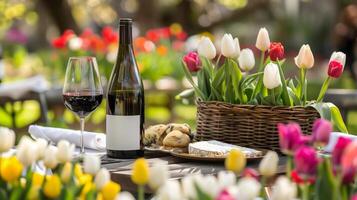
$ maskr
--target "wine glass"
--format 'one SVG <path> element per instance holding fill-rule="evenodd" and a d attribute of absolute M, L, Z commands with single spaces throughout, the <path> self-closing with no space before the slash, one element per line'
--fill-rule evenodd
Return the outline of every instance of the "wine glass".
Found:
<path fill-rule="evenodd" d="M 83 133 L 84 129 L 85 117 L 87 116 L 99 106 L 102 100 L 103 96 L 103 89 L 101 84 L 100 77 L 98 70 L 97 62 L 95 57 L 88 57 L 85 56 L 81 57 L 70 57 L 67 66 L 65 77 L 63 92 L 64 105 L 79 117 L 80 121 L 80 130 L 81 134 L 80 139 L 80 156 L 84 156 L 84 152 Z"/>

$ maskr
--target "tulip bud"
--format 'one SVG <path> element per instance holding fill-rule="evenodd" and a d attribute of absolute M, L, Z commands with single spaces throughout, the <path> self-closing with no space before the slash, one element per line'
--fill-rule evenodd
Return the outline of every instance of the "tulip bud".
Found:
<path fill-rule="evenodd" d="M 144 158 L 140 158 L 136 160 L 133 165 L 131 179 L 135 184 L 140 185 L 145 185 L 149 180 L 149 169 L 147 161 Z"/>
<path fill-rule="evenodd" d="M 72 50 L 78 50 L 82 47 L 83 41 L 81 38 L 77 37 L 72 37 L 69 41 L 69 49 Z"/>
<path fill-rule="evenodd" d="M 57 155 L 57 148 L 54 146 L 50 145 L 45 149 L 44 154 L 43 161 L 46 168 L 53 169 L 57 166 L 58 163 L 56 155 Z"/>
<path fill-rule="evenodd" d="M 108 170 L 104 168 L 103 168 L 99 170 L 95 177 L 95 180 L 94 180 L 96 187 L 99 191 L 110 181 L 110 174 Z"/>
<path fill-rule="evenodd" d="M 200 179 L 196 179 L 195 183 L 196 183 L 201 190 L 202 191 L 206 194 L 207 194 L 213 198 L 217 196 L 221 188 L 217 187 L 218 183 L 216 177 L 212 175 L 207 175 L 205 176 L 204 176 Z"/>
<path fill-rule="evenodd" d="M 279 158 L 277 153 L 273 151 L 268 151 L 267 153 L 262 160 L 259 165 L 259 171 L 261 175 L 267 177 L 271 177 L 275 175 L 277 171 L 278 166 Z"/>
<path fill-rule="evenodd" d="M 74 145 L 69 143 L 69 142 L 65 140 L 61 140 L 57 145 L 57 155 L 56 155 L 58 162 L 62 163 L 69 162 L 73 159 L 72 158 L 75 146 Z"/>
<path fill-rule="evenodd" d="M 337 78 L 341 75 L 344 69 L 345 64 L 346 56 L 343 52 L 333 52 L 330 59 L 328 67 L 328 74 L 330 77 Z"/>
<path fill-rule="evenodd" d="M 341 163 L 342 156 L 344 151 L 346 148 L 352 141 L 351 139 L 343 137 L 339 137 L 333 150 L 332 155 L 332 161 L 335 167 L 340 167 Z"/>
<path fill-rule="evenodd" d="M 273 89 L 281 85 L 281 80 L 278 67 L 279 66 L 274 63 L 271 63 L 267 64 L 264 70 L 263 81 L 265 87 L 269 89 Z"/>
<path fill-rule="evenodd" d="M 37 157 L 37 147 L 34 141 L 27 136 L 23 136 L 21 139 L 17 148 L 17 152 L 16 155 L 20 162 L 26 167 L 31 165 L 36 161 Z"/>
<path fill-rule="evenodd" d="M 292 200 L 296 199 L 297 193 L 297 189 L 296 184 L 291 182 L 288 178 L 284 176 L 280 176 L 274 184 L 271 199 L 274 200 Z"/>
<path fill-rule="evenodd" d="M 218 177 L 218 184 L 220 189 L 226 188 L 235 184 L 236 182 L 236 176 L 233 172 L 229 171 L 220 171 L 218 174 L 217 179 Z"/>
<path fill-rule="evenodd" d="M 183 57 L 183 60 L 190 72 L 196 72 L 200 70 L 201 68 L 201 62 L 199 57 L 197 53 L 192 51 L 193 52 L 190 52 Z"/>
<path fill-rule="evenodd" d="M 149 170 L 150 174 L 149 183 L 148 183 L 150 187 L 154 190 L 156 190 L 161 186 L 168 180 L 169 176 L 168 166 L 166 163 L 160 162 L 155 162 Z"/>
<path fill-rule="evenodd" d="M 239 42 L 238 38 L 233 39 L 232 35 L 230 34 L 224 34 L 224 35 L 221 42 L 221 54 L 225 56 L 225 57 L 232 58 L 236 58 L 238 57 L 240 53 L 240 49 Z"/>
<path fill-rule="evenodd" d="M 92 155 L 85 155 L 84 158 L 83 164 L 84 172 L 89 174 L 94 175 L 99 171 L 100 167 L 100 158 L 98 156 Z"/>
<path fill-rule="evenodd" d="M 251 168 L 248 168 L 244 169 L 242 173 L 242 177 L 250 177 L 256 179 L 258 182 L 259 180 L 259 175 L 257 171 L 255 169 Z"/>
<path fill-rule="evenodd" d="M 357 194 L 354 194 L 351 199 L 352 200 L 357 200 Z"/>
<path fill-rule="evenodd" d="M 349 144 L 348 145 L 344 151 L 341 160 L 342 174 L 343 178 L 343 182 L 349 184 L 347 183 L 352 183 L 356 175 L 357 165 L 357 141 L 354 141 Z"/>
<path fill-rule="evenodd" d="M 207 37 L 203 36 L 198 45 L 197 51 L 198 49 L 198 54 L 205 57 L 209 59 L 212 59 L 216 57 L 216 50 L 214 45 L 211 40 Z"/>
<path fill-rule="evenodd" d="M 0 127 L 0 153 L 3 153 L 8 151 L 14 146 L 15 140 L 15 134 L 13 130 L 4 127 Z"/>
<path fill-rule="evenodd" d="M 37 152 L 37 159 L 39 160 L 43 159 L 45 151 L 45 150 L 47 147 L 48 143 L 45 139 L 41 138 L 39 138 L 36 140 Z"/>
<path fill-rule="evenodd" d="M 226 189 L 225 189 L 221 191 L 215 200 L 235 200 L 235 199 L 231 193 Z"/>
<path fill-rule="evenodd" d="M 116 198 L 116 200 L 135 200 L 134 196 L 130 193 L 126 191 L 120 193 L 119 194 Z"/>
<path fill-rule="evenodd" d="M 293 155 L 294 152 L 300 147 L 301 147 L 304 143 L 302 136 L 302 132 L 299 125 L 296 123 L 290 123 L 286 125 L 279 123 L 278 126 L 279 139 L 280 147 L 281 151 L 288 155 Z"/>
<path fill-rule="evenodd" d="M 272 61 L 283 60 L 284 58 L 284 49 L 283 45 L 279 42 L 280 43 L 272 42 L 270 45 L 269 54 L 270 58 Z"/>
<path fill-rule="evenodd" d="M 255 179 L 250 177 L 243 177 L 245 178 L 241 178 L 238 183 L 237 186 L 238 195 L 235 197 L 238 199 L 254 200 L 255 198 L 259 196 L 260 191 L 261 187 L 260 183 Z"/>
<path fill-rule="evenodd" d="M 298 174 L 300 175 L 305 179 L 315 175 L 316 174 L 317 166 L 319 162 L 316 151 L 313 148 L 309 147 L 300 147 L 296 152 L 294 158 L 295 167 Z"/>
<path fill-rule="evenodd" d="M 197 192 L 195 188 L 195 184 L 197 184 L 203 178 L 201 174 L 196 174 L 194 175 L 190 175 L 183 177 L 182 181 L 182 185 L 183 195 L 186 199 L 196 199 L 197 197 Z"/>
<path fill-rule="evenodd" d="M 237 174 L 245 167 L 246 163 L 246 158 L 243 152 L 237 149 L 232 149 L 227 156 L 227 157 L 225 161 L 225 168 L 228 170 L 232 171 Z"/>
<path fill-rule="evenodd" d="M 240 54 L 239 59 L 238 57 L 239 66 L 241 69 L 247 72 L 254 68 L 255 62 L 255 60 L 254 55 L 251 49 L 243 49 Z"/>
<path fill-rule="evenodd" d="M 255 46 L 260 50 L 264 52 L 265 51 L 269 49 L 270 45 L 270 41 L 269 34 L 266 28 L 260 28 L 260 30 L 259 30 L 256 42 L 256 45 Z"/>
<path fill-rule="evenodd" d="M 68 162 L 64 164 L 61 174 L 61 177 L 60 177 L 63 183 L 68 183 L 70 180 L 72 173 L 72 163 Z"/>
<path fill-rule="evenodd" d="M 345 66 L 346 56 L 343 52 L 333 52 L 330 58 L 329 62 L 333 61 L 334 60 L 340 63 L 341 63 L 342 66 Z"/>
<path fill-rule="evenodd" d="M 312 135 L 312 139 L 316 144 L 321 145 L 327 145 L 329 141 L 330 135 L 333 129 L 332 125 L 329 121 L 322 119 L 318 119 L 314 122 L 313 126 Z"/>
<path fill-rule="evenodd" d="M 309 45 L 302 45 L 302 47 L 300 49 L 298 54 L 295 58 L 295 63 L 299 68 L 308 69 L 312 68 L 314 64 L 314 57 L 311 50 Z"/>
<path fill-rule="evenodd" d="M 166 183 L 159 189 L 157 197 L 158 199 L 167 200 L 182 200 L 182 193 L 180 185 L 178 181 L 179 180 L 168 180 L 170 181 L 166 181 Z"/>

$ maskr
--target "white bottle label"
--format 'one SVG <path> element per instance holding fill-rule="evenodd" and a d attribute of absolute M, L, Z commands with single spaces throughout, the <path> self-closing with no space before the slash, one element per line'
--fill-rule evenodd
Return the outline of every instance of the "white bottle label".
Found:
<path fill-rule="evenodd" d="M 140 150 L 140 115 L 127 116 L 107 115 L 106 118 L 106 141 L 107 149 L 112 150 L 118 150 L 122 151 L 131 150 Z"/>

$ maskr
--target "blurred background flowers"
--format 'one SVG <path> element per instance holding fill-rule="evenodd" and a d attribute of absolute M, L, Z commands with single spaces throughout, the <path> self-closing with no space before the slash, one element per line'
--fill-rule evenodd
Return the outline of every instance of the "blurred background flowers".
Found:
<path fill-rule="evenodd" d="M 129 17 L 134 19 L 134 45 L 136 57 L 146 90 L 146 102 L 147 124 L 171 121 L 187 122 L 194 126 L 196 109 L 192 102 L 182 102 L 174 99 L 180 90 L 189 86 L 184 78 L 180 59 L 186 52 L 196 49 L 201 36 L 209 37 L 217 47 L 224 33 L 228 32 L 239 39 L 242 48 L 253 48 L 257 33 L 260 27 L 267 27 L 272 41 L 282 41 L 288 58 L 296 56 L 303 42 L 309 44 L 315 56 L 316 67 L 308 72 L 311 82 L 309 86 L 309 98 L 315 98 L 322 83 L 329 57 L 333 50 L 344 51 L 347 56 L 345 72 L 342 78 L 332 84 L 334 88 L 356 88 L 357 75 L 356 69 L 357 2 L 352 0 L 191 0 L 51 0 L 0 0 L 0 41 L 5 72 L 2 81 L 7 82 L 41 74 L 50 82 L 52 94 L 47 94 L 49 111 L 48 113 L 49 123 L 55 126 L 76 126 L 75 117 L 68 111 L 64 110 L 60 93 L 67 61 L 69 56 L 90 55 L 97 57 L 104 84 L 108 79 L 115 61 L 118 44 L 117 23 L 119 17 Z M 12 126 L 12 119 L 7 110 L 18 110 L 16 117 L 18 128 L 25 128 L 40 117 L 40 104 L 36 101 L 28 101 L 15 103 L 3 103 L 0 108 L 0 125 Z M 96 131 L 104 131 L 105 105 L 103 104 L 89 119 L 88 129 Z M 357 126 L 352 119 L 357 113 L 351 111 L 347 119 L 352 132 L 357 132 Z M 297 73 L 295 65 L 291 62 L 286 70 L 287 75 Z M 60 91 L 57 95 L 52 91 Z"/>

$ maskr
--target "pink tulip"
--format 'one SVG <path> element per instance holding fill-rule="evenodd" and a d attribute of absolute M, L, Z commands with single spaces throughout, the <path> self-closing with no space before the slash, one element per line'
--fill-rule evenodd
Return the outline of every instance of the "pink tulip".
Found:
<path fill-rule="evenodd" d="M 216 200 L 235 200 L 235 198 L 233 198 L 229 192 L 225 189 L 226 190 L 224 190 L 221 192 L 220 193 L 217 197 Z"/>
<path fill-rule="evenodd" d="M 304 144 L 304 140 L 300 126 L 296 123 L 290 123 L 286 125 L 279 123 L 278 126 L 279 137 L 280 145 L 281 150 L 286 154 L 291 155 L 300 147 Z"/>
<path fill-rule="evenodd" d="M 351 198 L 351 200 L 357 200 L 357 194 L 354 194 Z"/>
<path fill-rule="evenodd" d="M 258 182 L 259 180 L 259 175 L 257 171 L 255 169 L 251 168 L 248 168 L 244 169 L 242 173 L 242 177 L 251 177 L 257 180 Z"/>
<path fill-rule="evenodd" d="M 310 177 L 312 177 L 316 174 L 317 166 L 319 162 L 319 160 L 317 156 L 317 154 L 314 148 L 310 147 L 302 147 L 298 149 L 295 154 L 294 161 L 296 170 L 299 175 L 306 179 Z"/>
<path fill-rule="evenodd" d="M 357 171 L 357 141 L 354 141 L 349 144 L 343 152 L 342 159 L 341 157 L 341 162 L 343 181 L 345 183 L 350 183 L 353 181 Z"/>
<path fill-rule="evenodd" d="M 333 130 L 332 125 L 329 121 L 322 119 L 318 119 L 314 122 L 312 132 L 312 138 L 313 142 L 320 145 L 324 145 L 328 144 L 330 135 L 332 131 Z"/>
<path fill-rule="evenodd" d="M 183 57 L 183 60 L 187 66 L 190 72 L 196 72 L 200 70 L 201 68 L 200 69 L 201 63 L 201 61 L 197 52 L 192 51 L 190 52 Z"/>
<path fill-rule="evenodd" d="M 335 167 L 339 167 L 341 165 L 341 161 L 343 153 L 347 146 L 351 143 L 351 139 L 343 137 L 339 137 L 335 146 L 332 153 L 332 161 Z"/>

